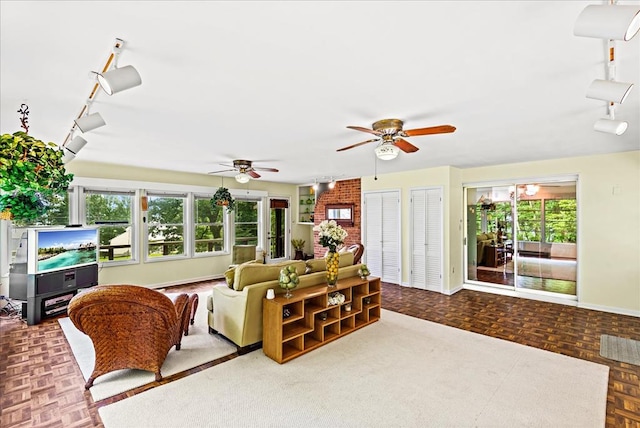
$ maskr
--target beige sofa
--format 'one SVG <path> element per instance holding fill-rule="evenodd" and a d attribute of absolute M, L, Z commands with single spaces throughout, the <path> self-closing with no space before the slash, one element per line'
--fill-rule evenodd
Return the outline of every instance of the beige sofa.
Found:
<path fill-rule="evenodd" d="M 279 287 L 278 279 L 280 271 L 283 266 L 293 265 L 297 267 L 300 282 L 294 292 L 303 288 L 326 283 L 325 261 L 321 259 L 312 259 L 306 261 L 294 260 L 273 264 L 264 264 L 253 262 L 249 262 L 238 266 L 234 269 L 232 281 L 227 279 L 231 284 L 222 283 L 213 287 L 212 294 L 208 297 L 207 302 L 209 332 L 213 334 L 219 333 L 234 342 L 242 352 L 252 345 L 259 344 L 262 340 L 263 316 L 263 299 L 266 295 L 268 289 L 273 288 L 277 295 L 286 292 Z M 357 276 L 360 264 L 353 264 L 354 256 L 352 252 L 343 252 L 340 257 L 339 278 Z"/>

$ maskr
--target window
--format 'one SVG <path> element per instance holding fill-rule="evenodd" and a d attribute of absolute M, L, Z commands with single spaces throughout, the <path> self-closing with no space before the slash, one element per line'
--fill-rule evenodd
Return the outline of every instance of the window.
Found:
<path fill-rule="evenodd" d="M 545 210 L 544 214 L 545 238 L 545 242 L 568 243 L 576 243 L 577 231 L 577 220 L 576 216 L 577 212 L 576 199 L 558 199 L 556 200 L 545 200 L 544 203 Z"/>
<path fill-rule="evenodd" d="M 155 258 L 171 256 L 185 256 L 185 219 L 186 195 L 161 195 L 148 193 L 147 254 L 148 258 Z"/>
<path fill-rule="evenodd" d="M 69 191 L 62 194 L 53 195 L 45 200 L 49 207 L 48 211 L 40 217 L 32 221 L 18 220 L 13 220 L 13 226 L 19 228 L 33 226 L 42 226 L 65 225 L 70 224 L 69 215 L 69 194 L 74 191 L 70 187 Z"/>
<path fill-rule="evenodd" d="M 245 200 L 236 200 L 236 204 L 234 212 L 235 226 L 235 234 L 234 245 L 258 245 L 259 227 L 259 201 Z"/>
<path fill-rule="evenodd" d="M 100 244 L 99 252 L 100 262 L 118 262 L 135 260 L 134 245 L 136 234 L 133 219 L 133 205 L 136 194 L 132 191 L 105 191 L 85 189 L 84 193 L 85 215 L 85 224 L 90 225 L 98 225 Z"/>
<path fill-rule="evenodd" d="M 224 225 L 225 213 L 225 207 L 211 204 L 211 196 L 196 196 L 194 198 L 194 218 L 195 254 L 203 254 L 217 252 L 225 250 L 225 229 Z"/>
<path fill-rule="evenodd" d="M 518 217 L 517 236 L 518 241 L 543 242 L 541 233 L 542 223 L 541 200 L 521 200 L 517 202 Z"/>

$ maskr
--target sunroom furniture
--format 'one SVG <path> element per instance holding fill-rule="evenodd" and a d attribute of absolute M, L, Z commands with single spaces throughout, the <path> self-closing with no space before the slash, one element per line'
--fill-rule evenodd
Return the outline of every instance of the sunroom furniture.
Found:
<path fill-rule="evenodd" d="M 170 349 L 174 346 L 179 350 L 183 331 L 182 325 L 183 315 L 188 303 L 188 296 L 185 292 L 175 297 L 174 302 L 163 293 L 145 287 L 132 285 L 101 285 L 79 293 L 70 302 L 68 308 L 69 317 L 77 329 L 89 336 L 95 349 L 95 367 L 85 385 L 86 390 L 90 388 L 97 377 L 116 370 L 125 369 L 137 369 L 154 372 L 156 381 L 162 380 L 161 367 Z"/>

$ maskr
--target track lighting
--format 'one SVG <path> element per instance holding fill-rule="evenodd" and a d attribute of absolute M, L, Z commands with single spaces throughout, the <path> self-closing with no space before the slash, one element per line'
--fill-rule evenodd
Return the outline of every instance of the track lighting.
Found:
<path fill-rule="evenodd" d="M 75 136 L 72 140 L 67 143 L 63 148 L 64 152 L 63 159 L 63 163 L 67 163 L 74 159 L 79 152 L 87 143 L 87 142 L 83 137 L 79 136 Z"/>
<path fill-rule="evenodd" d="M 97 79 L 99 84 L 106 94 L 110 95 L 141 85 L 142 81 L 140 76 L 136 69 L 133 66 L 129 65 L 119 68 L 115 68 L 105 73 L 97 73 Z"/>
<path fill-rule="evenodd" d="M 106 125 L 106 123 L 99 113 L 91 113 L 93 114 L 88 114 L 74 120 L 75 124 L 79 128 L 81 132 L 85 133 Z"/>
<path fill-rule="evenodd" d="M 316 191 L 317 191 L 319 186 L 317 180 L 314 180 L 314 184 L 312 186 L 313 190 Z"/>
<path fill-rule="evenodd" d="M 334 179 L 332 178 L 328 185 L 329 189 L 333 189 L 335 187 L 336 183 Z"/>
<path fill-rule="evenodd" d="M 236 181 L 239 183 L 244 184 L 250 181 L 250 176 L 247 174 L 243 172 L 241 172 L 235 176 Z"/>
<path fill-rule="evenodd" d="M 618 82 L 617 81 L 596 79 L 591 84 L 587 90 L 586 97 L 599 100 L 613 102 L 618 104 L 622 104 L 630 92 L 633 86 L 633 83 Z"/>
<path fill-rule="evenodd" d="M 614 40 L 629 41 L 637 34 L 640 29 L 640 6 L 632 5 L 623 5 L 611 4 L 609 5 L 589 5 L 580 13 L 574 26 L 574 35 L 579 36 Z"/>
<path fill-rule="evenodd" d="M 601 132 L 617 135 L 622 135 L 626 130 L 628 126 L 628 123 L 624 121 L 620 121 L 607 118 L 603 118 L 595 122 L 594 126 L 594 130 Z"/>
<path fill-rule="evenodd" d="M 398 147 L 390 143 L 382 143 L 377 147 L 375 149 L 375 153 L 377 157 L 382 160 L 390 160 L 395 159 L 398 155 L 400 151 Z"/>

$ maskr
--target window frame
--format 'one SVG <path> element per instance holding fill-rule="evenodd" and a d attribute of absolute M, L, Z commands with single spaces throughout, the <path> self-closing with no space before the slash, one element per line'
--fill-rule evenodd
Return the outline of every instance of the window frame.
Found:
<path fill-rule="evenodd" d="M 119 194 L 131 194 L 131 216 L 129 225 L 131 226 L 131 258 L 127 260 L 99 260 L 100 267 L 107 267 L 129 265 L 139 264 L 140 260 L 140 249 L 138 244 L 139 216 L 139 205 L 135 202 L 139 200 L 139 190 L 128 188 L 122 188 L 91 186 L 77 186 L 77 199 L 73 205 L 77 206 L 77 211 L 72 213 L 71 217 L 75 219 L 80 223 L 88 227 L 87 216 L 86 195 L 90 193 Z M 100 229 L 101 225 L 97 224 L 93 224 L 89 226 L 96 226 Z M 100 244 L 98 248 L 100 251 Z"/>
<path fill-rule="evenodd" d="M 163 255 L 152 257 L 149 256 L 149 226 L 151 223 L 149 219 L 148 211 L 143 212 L 146 218 L 143 225 L 142 242 L 142 246 L 144 249 L 144 257 L 142 258 L 144 263 L 152 263 L 173 260 L 181 260 L 193 258 L 193 252 L 191 251 L 192 241 L 192 233 L 191 228 L 188 223 L 188 219 L 192 217 L 192 200 L 191 193 L 178 191 L 168 191 L 152 189 L 146 189 L 144 195 L 148 198 L 156 197 L 165 198 L 183 198 L 182 213 L 183 254 L 171 255 Z M 166 223 L 172 225 L 178 225 L 178 223 Z M 149 205 L 152 203 L 149 199 Z"/>
<path fill-rule="evenodd" d="M 229 242 L 230 240 L 229 228 L 230 222 L 230 215 L 226 208 L 222 208 L 223 212 L 222 221 L 223 232 L 222 235 L 223 243 L 222 250 L 218 251 L 197 252 L 196 249 L 196 228 L 198 225 L 209 224 L 211 223 L 198 223 L 196 218 L 197 212 L 197 199 L 212 199 L 213 193 L 208 194 L 198 193 L 190 193 L 189 203 L 193 205 L 191 212 L 193 221 L 191 227 L 193 239 L 192 240 L 192 244 L 190 249 L 192 258 L 217 256 L 222 255 L 228 255 L 230 246 Z"/>

